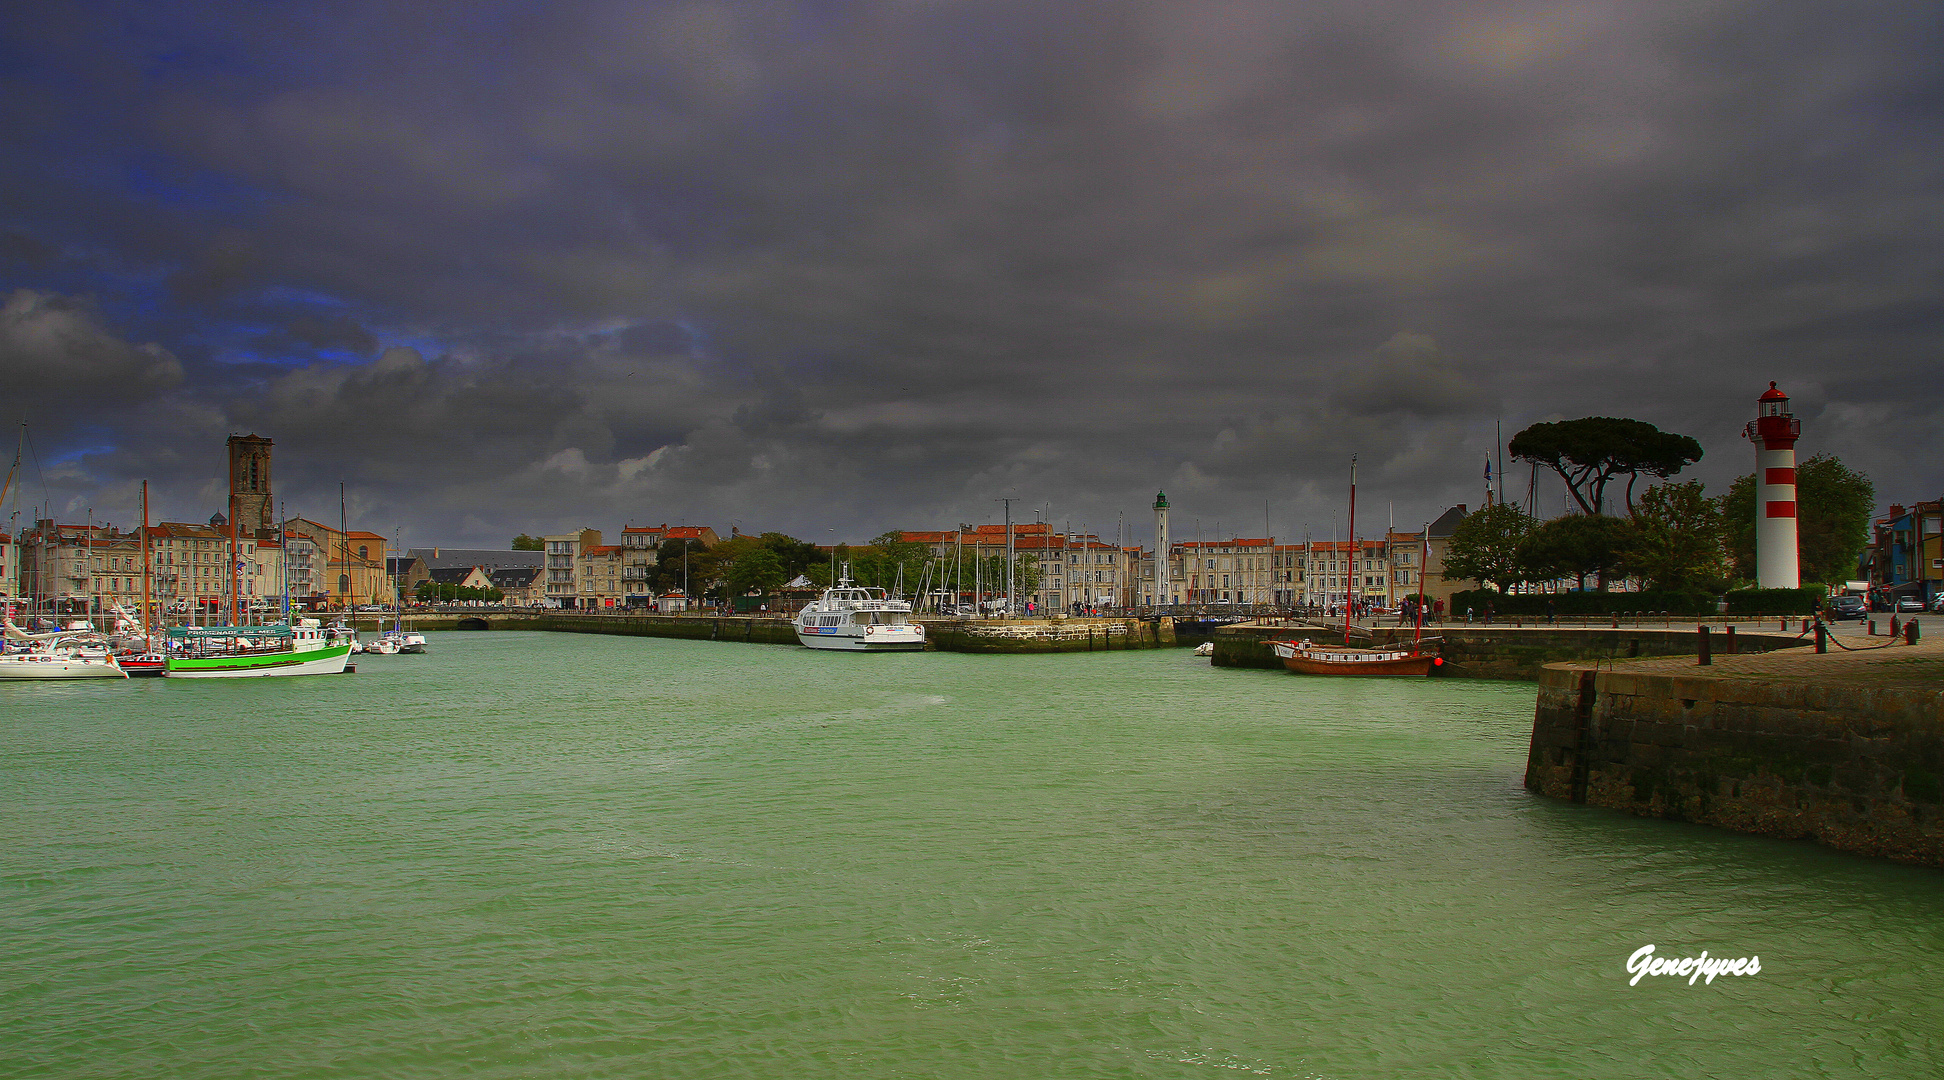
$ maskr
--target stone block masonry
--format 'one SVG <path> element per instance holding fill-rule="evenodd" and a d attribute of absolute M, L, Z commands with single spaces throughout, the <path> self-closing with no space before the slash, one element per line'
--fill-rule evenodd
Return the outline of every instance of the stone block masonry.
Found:
<path fill-rule="evenodd" d="M 792 619 L 777 616 L 684 614 L 679 615 L 548 612 L 482 612 L 476 615 L 447 615 L 406 620 L 417 629 L 518 630 L 656 637 L 799 646 Z M 927 651 L 1005 653 L 1082 652 L 1168 647 L 1175 644 L 1171 623 L 1164 619 L 1066 619 L 978 620 L 924 619 Z M 385 620 L 378 620 L 369 626 L 389 625 Z"/>
<path fill-rule="evenodd" d="M 1944 646 L 1922 644 L 1824 655 L 1802 648 L 1758 656 L 1717 656 L 1713 667 L 1697 667 L 1693 658 L 1548 665 L 1541 674 L 1525 786 L 1538 794 L 1638 814 L 1700 823 L 1776 837 L 1807 839 L 1855 853 L 1944 868 Z"/>
<path fill-rule="evenodd" d="M 1570 660 L 1607 661 L 1640 657 L 1695 655 L 1697 638 L 1694 625 L 1676 629 L 1656 625 L 1588 628 L 1445 625 L 1426 629 L 1425 636 L 1440 638 L 1438 649 L 1446 661 L 1441 677 L 1517 680 L 1537 680 L 1546 664 Z M 1248 625 L 1220 628 L 1214 636 L 1214 665 L 1279 669 L 1284 666 L 1267 644 L 1271 640 L 1307 637 L 1326 643 L 1342 642 L 1342 626 L 1267 627 Z M 1757 632 L 1745 627 L 1738 630 L 1737 649 L 1746 654 L 1800 646 L 1802 639 L 1793 635 Z M 1412 628 L 1379 627 L 1361 629 L 1352 635 L 1352 645 L 1369 646 L 1411 641 Z"/>

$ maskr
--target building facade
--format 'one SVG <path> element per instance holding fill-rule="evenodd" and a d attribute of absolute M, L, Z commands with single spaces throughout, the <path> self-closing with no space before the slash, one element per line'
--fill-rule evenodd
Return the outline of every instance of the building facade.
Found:
<path fill-rule="evenodd" d="M 273 539 L 278 533 L 271 479 L 271 461 L 272 441 L 252 434 L 245 436 L 232 435 L 226 440 L 229 471 L 229 520 L 236 522 L 241 535 Z"/>
<path fill-rule="evenodd" d="M 625 605 L 624 553 L 626 549 L 623 545 L 582 545 L 576 553 L 576 607 L 589 610 L 609 609 Z"/>
<path fill-rule="evenodd" d="M 302 595 L 307 607 L 337 610 L 376 603 L 387 604 L 392 601 L 394 584 L 386 570 L 387 539 L 369 531 L 339 529 L 302 517 L 289 520 L 286 527 L 286 562 L 291 571 L 293 597 Z M 308 590 L 298 593 L 298 581 L 308 584 Z"/>
<path fill-rule="evenodd" d="M 567 608 L 579 607 L 580 590 L 577 574 L 580 553 L 583 549 L 601 546 L 602 534 L 599 530 L 584 528 L 576 532 L 543 536 L 546 576 L 545 580 L 546 598 L 551 604 Z"/>

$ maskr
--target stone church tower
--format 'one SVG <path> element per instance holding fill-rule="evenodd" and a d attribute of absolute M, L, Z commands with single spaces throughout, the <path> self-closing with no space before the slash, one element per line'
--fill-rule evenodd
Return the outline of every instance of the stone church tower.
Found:
<path fill-rule="evenodd" d="M 230 435 L 227 445 L 229 462 L 230 497 L 230 520 L 235 523 L 239 535 L 277 536 L 277 523 L 274 515 L 271 476 L 272 441 L 251 434 L 247 436 Z"/>

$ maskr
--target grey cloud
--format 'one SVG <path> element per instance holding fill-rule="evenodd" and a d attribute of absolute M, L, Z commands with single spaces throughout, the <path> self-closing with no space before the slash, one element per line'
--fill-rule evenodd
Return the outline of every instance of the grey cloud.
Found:
<path fill-rule="evenodd" d="M 35 48 L 84 76 L 35 129 L 77 141 L 44 162 L 11 155 L 0 179 L 11 218 L 51 250 L 79 253 L 122 298 L 90 324 L 113 340 L 158 342 L 183 368 L 162 407 L 120 413 L 124 449 L 90 461 L 108 483 L 137 470 L 214 469 L 181 441 L 245 427 L 279 439 L 279 480 L 307 499 L 347 482 L 369 488 L 372 512 L 486 535 L 612 517 L 773 515 L 768 525 L 854 533 L 961 520 L 1008 493 L 1101 523 L 1172 483 L 1214 517 L 1316 519 L 1333 512 L 1350 452 L 1404 507 L 1471 501 L 1494 432 L 1554 416 L 1630 414 L 1701 438 L 1710 455 L 1693 473 L 1718 484 L 1750 464 L 1735 434 L 1767 379 L 1820 387 L 1814 434 L 1875 472 L 1884 491 L 1937 487 L 1944 460 L 1923 434 L 1938 418 L 1940 129 L 1936 31 L 1919 3 L 1879 5 L 1868 19 L 1831 11 L 1562 4 L 1240 3 L 1197 9 L 1161 4 L 727 4 L 350 8 L 297 34 L 286 14 L 244 5 L 95 31 L 83 56 L 49 30 Z M 167 162 L 168 195 L 57 183 L 62 168 L 125 156 Z M 30 258 L 0 281 L 41 294 L 82 292 Z M 208 69 L 150 64 L 184 41 L 249 62 Z M 1861 432 L 1878 424 L 1907 445 L 1892 453 Z"/>
<path fill-rule="evenodd" d="M 1489 394 L 1459 370 L 1451 360 L 1440 353 L 1434 341 L 1428 336 L 1402 330 L 1377 348 L 1373 357 L 1345 364 L 1339 376 L 1333 379 L 1333 400 L 1339 408 L 1364 417 L 1391 414 L 1430 416 L 1489 413 L 1493 403 Z"/>
<path fill-rule="evenodd" d="M 0 306 L 0 381 L 20 406 L 58 408 L 71 406 L 92 411 L 107 404 L 138 402 L 176 386 L 184 377 L 183 365 L 166 349 L 155 343 L 137 345 L 122 339 L 104 324 L 98 311 L 84 300 L 28 289 L 15 289 Z"/>

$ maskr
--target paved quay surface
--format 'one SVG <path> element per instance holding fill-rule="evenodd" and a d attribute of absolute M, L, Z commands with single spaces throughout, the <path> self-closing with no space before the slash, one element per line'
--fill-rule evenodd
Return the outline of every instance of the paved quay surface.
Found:
<path fill-rule="evenodd" d="M 1562 662 L 1556 666 L 1572 669 L 1724 679 L 1843 683 L 1847 684 L 1944 690 L 1944 640 L 1922 640 L 1913 646 L 1879 636 L 1875 638 L 1845 634 L 1824 654 L 1817 654 L 1812 645 L 1758 654 L 1723 655 L 1719 650 L 1721 642 L 1718 637 L 1712 665 L 1703 667 L 1692 656 L 1594 662 Z"/>

